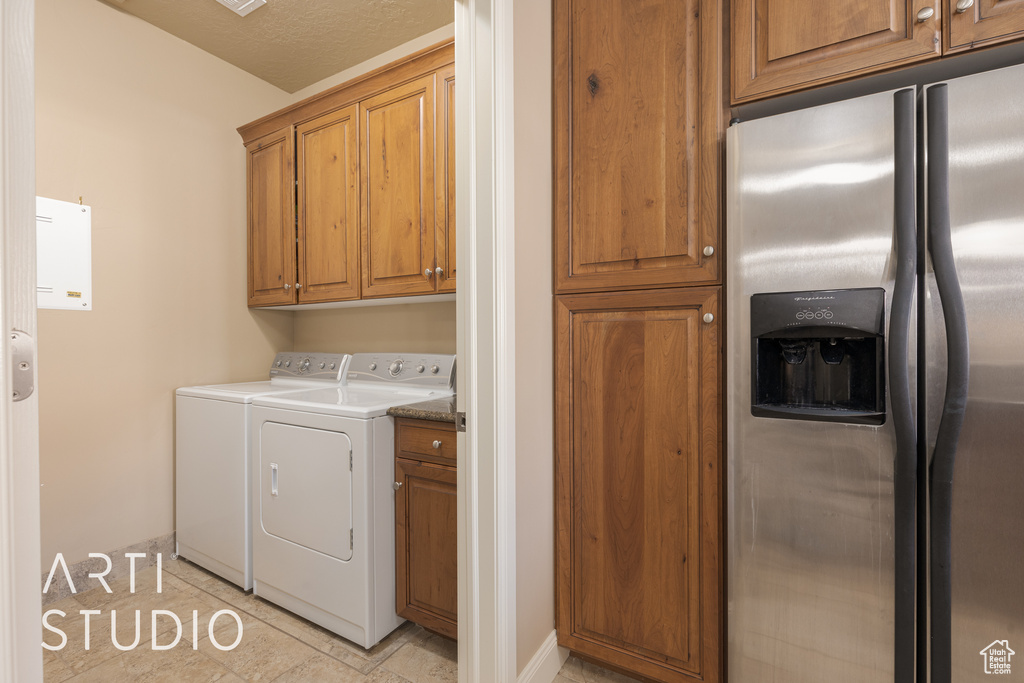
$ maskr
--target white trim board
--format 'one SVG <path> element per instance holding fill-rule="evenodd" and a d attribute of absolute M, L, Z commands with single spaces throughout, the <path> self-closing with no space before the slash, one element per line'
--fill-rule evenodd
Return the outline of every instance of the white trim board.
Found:
<path fill-rule="evenodd" d="M 34 0 L 0 0 L 0 179 L 0 326 L 3 338 L 0 373 L 3 395 L 0 399 L 0 682 L 41 681 L 43 677 L 40 639 L 41 595 L 38 582 L 41 573 L 38 436 L 38 392 L 16 403 L 12 399 L 11 362 L 11 330 L 18 330 L 37 338 L 36 307 L 34 105 Z M 38 386 L 37 362 L 34 354 L 31 362 L 34 386 Z"/>
<path fill-rule="evenodd" d="M 467 413 L 467 430 L 458 441 L 459 683 L 512 683 L 516 678 L 515 517 L 515 477 L 514 244 L 512 21 L 512 0 L 456 0 L 456 91 L 457 127 L 456 194 L 460 228 L 457 235 L 461 285 L 457 293 L 457 352 L 462 370 L 458 375 L 458 408 Z"/>

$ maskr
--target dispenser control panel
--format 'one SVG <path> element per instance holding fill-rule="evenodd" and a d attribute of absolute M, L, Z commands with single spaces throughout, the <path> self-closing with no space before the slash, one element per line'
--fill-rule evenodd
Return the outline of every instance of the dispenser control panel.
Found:
<path fill-rule="evenodd" d="M 751 297 L 751 311 L 752 333 L 755 337 L 771 332 L 779 333 L 792 328 L 816 326 L 841 327 L 867 334 L 882 335 L 884 330 L 885 290 L 880 287 L 859 289 L 770 293 L 756 294 Z"/>

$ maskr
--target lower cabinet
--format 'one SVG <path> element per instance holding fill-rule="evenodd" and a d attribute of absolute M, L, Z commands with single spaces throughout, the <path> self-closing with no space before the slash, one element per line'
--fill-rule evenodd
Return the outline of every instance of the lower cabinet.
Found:
<path fill-rule="evenodd" d="M 586 657 L 658 682 L 722 681 L 722 493 L 720 368 L 721 364 L 720 287 L 556 296 L 556 624 L 559 644 Z"/>
<path fill-rule="evenodd" d="M 396 419 L 396 608 L 399 615 L 430 630 L 452 638 L 457 636 L 456 445 L 455 425 L 448 423 L 406 419 Z"/>

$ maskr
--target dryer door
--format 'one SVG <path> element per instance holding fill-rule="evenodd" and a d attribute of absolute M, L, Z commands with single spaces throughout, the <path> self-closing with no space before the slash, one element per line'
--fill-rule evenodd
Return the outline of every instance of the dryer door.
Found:
<path fill-rule="evenodd" d="M 260 481 L 260 520 L 264 531 L 273 536 L 344 561 L 352 558 L 352 500 L 351 441 L 345 433 L 270 422 L 262 425 L 259 471 Z"/>

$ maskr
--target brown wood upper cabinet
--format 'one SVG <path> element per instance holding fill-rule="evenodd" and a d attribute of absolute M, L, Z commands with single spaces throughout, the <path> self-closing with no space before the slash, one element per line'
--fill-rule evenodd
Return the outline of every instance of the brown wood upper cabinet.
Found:
<path fill-rule="evenodd" d="M 556 289 L 559 293 L 711 283 L 719 281 L 719 144 L 724 100 L 721 90 L 721 9 L 719 0 L 554 0 L 554 48 Z"/>
<path fill-rule="evenodd" d="M 697 680 L 714 683 L 722 680 L 722 582 L 721 529 L 719 287 L 556 296 L 556 627 L 560 646 L 653 680 L 674 683 Z"/>
<path fill-rule="evenodd" d="M 732 5 L 732 102 L 737 104 L 933 59 L 939 55 L 1024 37 L 1024 3 L 1020 0 L 857 0 L 845 3 L 813 0 L 733 0 Z"/>
<path fill-rule="evenodd" d="M 456 281 L 455 154 L 455 71 L 453 66 L 437 72 L 437 112 L 435 122 L 438 131 L 437 135 L 435 185 L 437 192 L 436 204 L 437 218 L 437 266 L 442 269 L 436 273 L 436 284 L 439 292 L 454 292 Z"/>
<path fill-rule="evenodd" d="M 298 273 L 297 298 L 300 303 L 359 299 L 358 169 L 359 165 L 356 106 L 350 106 L 301 124 L 296 128 L 298 177 L 297 230 Z"/>
<path fill-rule="evenodd" d="M 289 127 L 267 134 L 247 144 L 248 282 L 248 299 L 251 306 L 295 303 L 296 260 L 294 216 L 292 211 L 295 181 L 294 160 L 294 129 Z"/>
<path fill-rule="evenodd" d="M 264 306 L 341 301 L 353 299 L 455 291 L 454 145 L 454 44 L 449 40 L 239 128 L 247 149 L 249 306 Z"/>
<path fill-rule="evenodd" d="M 956 52 L 967 49 L 1018 39 L 1024 37 L 1024 0 L 944 0 L 949 19 L 946 23 L 944 46 L 948 52 Z"/>
<path fill-rule="evenodd" d="M 434 173 L 434 134 L 435 78 L 430 75 L 384 93 L 361 103 L 362 137 L 362 168 L 363 222 L 362 227 L 364 295 L 368 297 L 429 293 L 436 290 L 435 278 L 436 260 Z"/>

